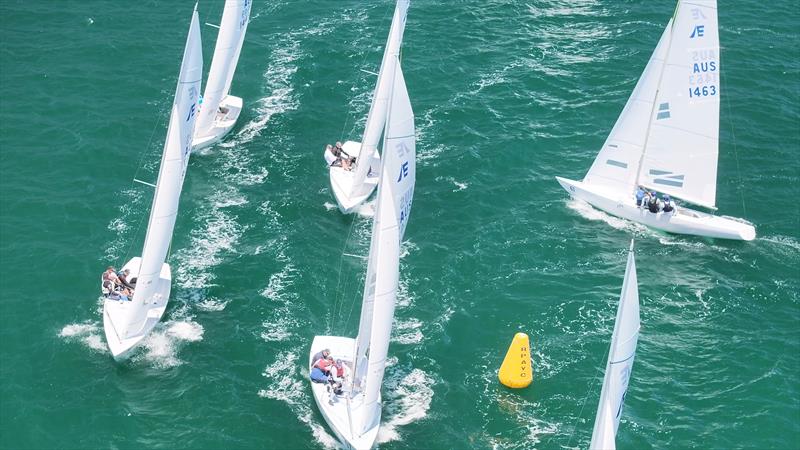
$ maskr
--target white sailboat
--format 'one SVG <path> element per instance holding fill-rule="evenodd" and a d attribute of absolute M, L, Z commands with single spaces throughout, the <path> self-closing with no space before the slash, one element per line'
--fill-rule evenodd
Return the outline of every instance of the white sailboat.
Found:
<path fill-rule="evenodd" d="M 196 126 L 192 145 L 194 150 L 202 149 L 218 142 L 232 129 L 236 122 L 242 109 L 243 103 L 241 98 L 229 94 L 233 78 L 239 58 L 249 20 L 252 0 L 226 0 L 205 91 L 203 97 Z"/>
<path fill-rule="evenodd" d="M 118 360 L 125 359 L 160 320 L 168 302 L 171 284 L 171 272 L 169 264 L 165 263 L 177 214 L 180 195 L 191 149 L 202 71 L 202 53 L 198 14 L 195 6 L 188 35 L 166 138 L 142 255 L 131 259 L 122 268 L 130 270 L 129 279 L 137 279 L 135 292 L 131 301 L 115 300 L 108 297 L 104 302 L 104 327 L 107 343 L 114 358 Z"/>
<path fill-rule="evenodd" d="M 608 213 L 668 232 L 740 240 L 753 240 L 756 233 L 753 225 L 741 219 L 709 214 L 682 206 L 669 213 L 651 213 L 645 208 L 637 207 L 634 196 L 639 185 L 705 208 L 715 209 L 719 136 L 720 66 L 716 0 L 694 0 L 690 2 L 679 1 L 676 9 L 634 90 L 595 161 L 581 182 L 556 176 L 558 181 L 573 197 L 583 200 Z"/>
<path fill-rule="evenodd" d="M 591 442 L 589 450 L 612 450 L 616 448 L 615 438 L 630 377 L 635 355 L 640 325 L 638 285 L 633 249 L 635 244 L 631 241 L 627 263 L 609 354 Z"/>
<path fill-rule="evenodd" d="M 396 66 L 400 66 L 400 52 L 409 4 L 409 0 L 398 0 L 396 6 L 374 94 L 368 115 L 363 137 L 361 142 L 347 141 L 342 146 L 345 153 L 356 158 L 355 168 L 348 170 L 333 166 L 329 168 L 330 181 L 338 206 L 342 213 L 351 213 L 371 195 L 379 181 L 378 171 L 380 164 L 380 155 L 377 149 L 388 113 L 388 106 Z"/>
<path fill-rule="evenodd" d="M 379 429 L 381 414 L 381 390 L 390 337 L 398 284 L 400 246 L 408 220 L 412 202 L 416 175 L 415 162 L 415 140 L 414 117 L 400 65 L 394 63 L 383 147 L 383 161 L 380 173 L 376 210 L 373 220 L 372 235 L 357 339 L 332 336 L 316 336 L 311 345 L 309 367 L 313 365 L 313 355 L 328 348 L 333 358 L 343 360 L 345 367 L 343 395 L 330 397 L 326 385 L 312 382 L 313 395 L 320 411 L 333 431 L 346 448 L 369 449 L 374 443 Z"/>

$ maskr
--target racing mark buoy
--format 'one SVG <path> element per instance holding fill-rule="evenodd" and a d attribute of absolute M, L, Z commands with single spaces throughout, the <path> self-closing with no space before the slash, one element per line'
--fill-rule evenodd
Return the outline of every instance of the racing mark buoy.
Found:
<path fill-rule="evenodd" d="M 530 352 L 529 338 L 527 334 L 519 332 L 515 335 L 499 370 L 498 377 L 500 382 L 504 385 L 510 388 L 524 388 L 528 386 L 532 383 L 532 362 Z"/>

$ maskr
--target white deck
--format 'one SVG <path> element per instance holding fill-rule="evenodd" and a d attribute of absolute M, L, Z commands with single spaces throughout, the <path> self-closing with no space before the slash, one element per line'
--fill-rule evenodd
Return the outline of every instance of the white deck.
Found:
<path fill-rule="evenodd" d="M 208 147 L 222 140 L 231 130 L 234 126 L 239 116 L 242 109 L 243 103 L 242 99 L 228 94 L 220 103 L 220 108 L 228 111 L 224 114 L 218 113 L 213 122 L 213 126 L 209 132 L 201 136 L 195 135 L 192 142 L 192 150 L 195 151 Z"/>
<path fill-rule="evenodd" d="M 583 200 L 595 207 L 615 216 L 637 222 L 661 230 L 672 233 L 749 241 L 755 239 L 756 233 L 753 225 L 743 220 L 713 215 L 697 211 L 681 206 L 676 207 L 675 211 L 667 213 L 663 212 L 651 213 L 645 208 L 636 207 L 634 196 L 610 191 L 601 186 L 589 185 L 582 182 L 556 177 L 561 186 L 573 197 Z"/>
<path fill-rule="evenodd" d="M 121 324 L 126 323 L 131 310 L 134 306 L 132 301 L 105 299 L 104 304 L 104 329 L 107 343 L 114 359 L 120 361 L 128 358 L 136 347 L 160 320 L 164 313 L 169 297 L 171 286 L 171 273 L 170 266 L 164 262 L 159 278 L 157 292 L 152 301 L 141 306 L 147 309 L 147 318 L 141 330 L 130 330 L 123 336 L 114 323 Z M 141 263 L 141 257 L 134 257 L 124 265 L 122 269 L 130 269 L 129 279 L 137 278 Z"/>
<path fill-rule="evenodd" d="M 372 448 L 377 437 L 380 422 L 379 417 L 375 424 L 363 434 L 354 436 L 356 425 L 361 422 L 361 407 L 363 400 L 363 395 L 357 395 L 351 398 L 349 393 L 353 355 L 355 341 L 351 338 L 327 336 L 316 336 L 312 343 L 309 355 L 308 366 L 310 372 L 312 359 L 315 354 L 327 348 L 331 350 L 331 356 L 335 359 L 340 359 L 346 364 L 345 393 L 341 396 L 336 396 L 333 402 L 325 384 L 310 382 L 314 398 L 320 412 L 323 416 L 331 429 L 346 449 L 365 450 Z"/>
<path fill-rule="evenodd" d="M 354 181 L 355 175 L 355 168 L 349 171 L 339 167 L 332 166 L 329 168 L 331 185 L 339 208 L 342 213 L 348 214 L 352 212 L 367 199 L 373 192 L 378 184 L 380 165 L 380 157 L 379 152 L 375 151 L 369 163 L 372 169 L 368 174 L 363 184 L 354 190 L 352 196 L 350 194 Z M 358 142 L 348 141 L 342 145 L 343 151 L 352 157 L 358 158 L 357 164 L 365 163 L 361 159 L 359 154 L 362 145 Z"/>

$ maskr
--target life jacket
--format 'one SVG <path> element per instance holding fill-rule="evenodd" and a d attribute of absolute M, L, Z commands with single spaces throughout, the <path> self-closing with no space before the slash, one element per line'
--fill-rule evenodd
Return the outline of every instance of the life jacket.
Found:
<path fill-rule="evenodd" d="M 659 212 L 658 200 L 656 197 L 652 197 L 648 203 L 648 207 L 649 211 L 655 213 Z"/>

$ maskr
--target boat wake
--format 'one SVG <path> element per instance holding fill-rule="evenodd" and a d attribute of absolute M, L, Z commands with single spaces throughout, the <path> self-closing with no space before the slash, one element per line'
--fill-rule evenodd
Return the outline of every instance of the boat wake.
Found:
<path fill-rule="evenodd" d="M 228 186 L 215 192 L 207 199 L 207 204 L 199 207 L 194 222 L 204 224 L 190 232 L 190 244 L 176 252 L 175 260 L 177 261 L 175 272 L 174 282 L 181 287 L 180 295 L 188 295 L 189 300 L 198 302 L 207 300 L 204 295 L 204 290 L 213 286 L 216 275 L 210 270 L 222 262 L 223 255 L 227 253 L 236 253 L 235 246 L 243 234 L 249 227 L 238 223 L 235 216 L 225 210 L 228 208 L 242 205 L 248 203 L 238 192 L 235 187 Z M 213 310 L 215 306 L 206 304 Z"/>
<path fill-rule="evenodd" d="M 107 352 L 107 347 L 103 337 L 102 324 L 90 321 L 80 323 L 70 324 L 63 327 L 58 336 L 68 342 L 80 342 L 92 351 L 101 352 Z"/>
<path fill-rule="evenodd" d="M 262 389 L 257 392 L 260 397 L 276 400 L 286 403 L 290 409 L 301 421 L 309 426 L 315 439 L 326 449 L 336 449 L 341 448 L 337 439 L 326 431 L 325 427 L 315 420 L 313 411 L 314 401 L 308 393 L 305 379 L 307 375 L 300 372 L 298 363 L 299 357 L 297 353 L 283 352 L 277 355 L 274 363 L 267 366 L 262 374 L 267 380 L 268 389 Z"/>
<path fill-rule="evenodd" d="M 132 357 L 131 361 L 138 364 L 142 363 L 157 368 L 169 368 L 178 366 L 184 363 L 177 356 L 179 351 L 186 343 L 195 342 L 202 340 L 204 331 L 203 327 L 190 319 L 177 319 L 157 324 L 153 330 L 144 340 L 141 346 Z M 103 333 L 102 323 L 95 321 L 86 321 L 81 323 L 68 324 L 61 329 L 57 336 L 68 342 L 77 342 L 82 344 L 93 352 L 107 354 L 108 350 Z"/>
<path fill-rule="evenodd" d="M 295 309 L 295 302 L 300 298 L 291 288 L 297 275 L 297 269 L 289 262 L 281 271 L 271 275 L 267 287 L 261 292 L 262 296 L 277 304 L 270 311 L 270 318 L 262 323 L 263 332 L 260 337 L 266 342 L 284 341 L 293 336 L 292 330 L 297 330 L 300 326 Z"/>
<path fill-rule="evenodd" d="M 384 381 L 383 398 L 383 416 L 377 439 L 377 443 L 384 443 L 401 439 L 399 427 L 424 419 L 427 415 L 434 393 L 432 388 L 434 381 L 430 376 L 420 369 L 416 368 L 407 371 L 396 365 L 387 368 L 387 375 Z"/>
<path fill-rule="evenodd" d="M 202 340 L 205 329 L 199 324 L 190 319 L 172 320 L 158 324 L 153 330 L 143 341 L 141 345 L 142 349 L 134 355 L 131 360 L 136 363 L 144 363 L 153 367 L 161 369 L 176 367 L 182 365 L 183 361 L 178 358 L 178 353 L 185 344 Z"/>
<path fill-rule="evenodd" d="M 257 116 L 242 127 L 233 140 L 222 145 L 233 146 L 239 146 L 247 143 L 258 137 L 274 115 L 284 113 L 295 109 L 299 106 L 299 102 L 295 97 L 292 80 L 298 69 L 296 61 L 301 57 L 300 42 L 293 33 L 282 36 L 281 41 L 275 44 L 272 56 L 267 59 L 267 68 L 263 75 L 266 90 L 270 94 L 257 101 L 256 111 Z"/>

